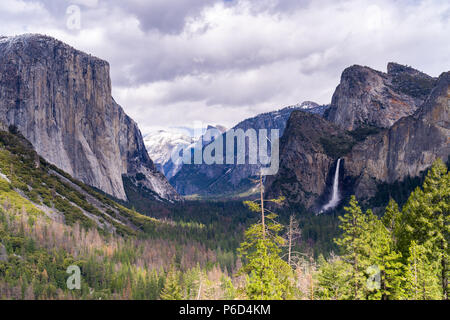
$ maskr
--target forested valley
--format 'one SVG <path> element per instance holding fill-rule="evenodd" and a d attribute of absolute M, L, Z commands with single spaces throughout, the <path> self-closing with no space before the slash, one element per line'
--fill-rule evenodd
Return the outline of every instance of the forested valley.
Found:
<path fill-rule="evenodd" d="M 288 212 L 282 209 L 283 198 L 240 202 L 186 202 L 167 211 L 156 211 L 153 217 L 144 216 L 75 181 L 71 184 L 53 173 L 56 169 L 37 156 L 20 135 L 4 132 L 1 136 L 0 161 L 2 176 L 0 180 L 0 299 L 156 299 L 174 300 L 185 299 L 287 299 L 320 300 L 336 299 L 413 300 L 448 299 L 449 255 L 449 216 L 450 178 L 446 164 L 437 159 L 423 181 L 400 206 L 392 198 L 384 210 L 375 213 L 365 205 L 360 205 L 353 196 L 343 209 L 330 214 L 316 215 L 305 212 Z M 66 269 L 77 265 L 81 271 L 81 286 L 79 290 L 68 290 Z M 72 184 L 77 183 L 112 212 L 110 217 L 86 203 L 86 196 Z M 87 219 L 83 212 L 91 213 L 114 228 L 112 233 Z M 48 208 L 57 208 L 63 215 L 50 218 Z M 110 218 L 117 209 L 121 216 Z"/>

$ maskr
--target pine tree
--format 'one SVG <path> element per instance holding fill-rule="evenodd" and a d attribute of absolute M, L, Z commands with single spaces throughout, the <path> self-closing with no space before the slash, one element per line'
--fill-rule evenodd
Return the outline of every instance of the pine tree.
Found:
<path fill-rule="evenodd" d="M 403 282 L 404 266 L 402 262 L 402 255 L 395 250 L 395 237 L 393 237 L 393 233 L 396 228 L 394 221 L 397 221 L 399 217 L 395 209 L 395 205 L 391 204 L 386 211 L 388 215 L 383 218 L 384 222 L 388 221 L 387 225 L 389 225 L 390 229 L 386 228 L 383 222 L 369 210 L 367 213 L 367 236 L 369 240 L 369 253 L 368 258 L 373 269 L 376 273 L 376 280 L 377 282 L 375 287 L 371 286 L 368 295 L 368 299 L 380 299 L 384 300 L 393 299 L 403 299 L 405 295 L 403 288 Z"/>
<path fill-rule="evenodd" d="M 349 269 L 347 282 L 348 290 L 344 298 L 354 300 L 365 299 L 366 280 L 365 273 L 366 268 L 370 266 L 369 262 L 367 258 L 369 249 L 369 244 L 367 234 L 367 220 L 356 200 L 355 196 L 352 196 L 348 207 L 345 207 L 345 213 L 343 217 L 339 217 L 341 221 L 340 227 L 343 231 L 342 235 L 339 239 L 335 240 L 336 244 L 342 249 L 342 258 L 348 265 Z"/>
<path fill-rule="evenodd" d="M 402 214 L 397 204 L 394 199 L 390 199 L 389 203 L 385 210 L 384 217 L 383 215 L 382 221 L 384 225 L 387 229 L 390 235 L 392 240 L 392 244 L 396 250 L 398 247 L 398 239 L 400 236 L 403 229 L 402 222 Z"/>
<path fill-rule="evenodd" d="M 293 297 L 294 286 L 293 283 L 293 272 L 290 266 L 280 256 L 281 248 L 286 242 L 279 234 L 283 227 L 282 225 L 275 221 L 278 215 L 264 207 L 264 202 L 269 201 L 280 205 L 284 200 L 283 196 L 277 199 L 267 200 L 264 199 L 264 192 L 262 174 L 260 176 L 260 196 L 259 203 L 256 201 L 245 201 L 244 203 L 250 210 L 261 214 L 261 218 L 260 222 L 251 226 L 245 233 L 244 241 L 238 250 L 240 257 L 243 259 L 244 263 L 238 274 L 246 274 L 247 280 L 245 290 L 248 298 L 262 300 L 289 299 Z"/>
<path fill-rule="evenodd" d="M 326 300 L 340 300 L 349 296 L 347 280 L 349 277 L 350 265 L 343 261 L 341 257 L 333 255 L 327 260 L 321 255 L 318 260 L 319 266 L 319 270 L 317 275 L 318 287 L 315 294 L 321 299 Z"/>
<path fill-rule="evenodd" d="M 160 296 L 162 300 L 182 300 L 183 298 L 182 292 L 181 288 L 179 284 L 179 275 L 177 271 L 173 269 L 171 269 L 168 273 L 166 277 L 165 284 Z"/>
<path fill-rule="evenodd" d="M 414 240 L 417 244 L 431 249 L 427 251 L 429 261 L 438 261 L 439 265 L 439 278 L 441 285 L 442 299 L 448 299 L 449 291 L 449 262 L 450 219 L 449 215 L 450 197 L 450 180 L 446 165 L 439 159 L 437 159 L 428 173 L 423 184 L 423 189 L 417 188 L 411 195 L 403 209 L 403 216 L 405 223 L 405 230 L 402 240 L 402 249 L 406 257 L 410 254 L 409 247 Z"/>
<path fill-rule="evenodd" d="M 432 300 L 439 299 L 442 297 L 438 274 L 439 270 L 439 266 L 438 262 L 429 260 L 429 252 L 431 248 L 423 245 L 419 245 L 413 240 L 409 249 L 410 251 L 407 261 L 406 288 L 410 299 L 417 300 Z"/>
<path fill-rule="evenodd" d="M 283 227 L 275 221 L 277 215 L 264 207 L 264 202 L 269 201 L 276 203 L 281 203 L 284 199 L 282 198 L 270 200 L 264 200 L 263 194 L 262 179 L 261 182 L 261 202 L 249 201 L 244 202 L 252 211 L 261 213 L 261 222 L 253 225 L 245 232 L 245 239 L 238 250 L 240 256 L 245 263 L 238 273 L 247 275 L 247 283 L 245 289 L 247 295 L 249 299 L 259 299 L 263 300 L 272 299 L 288 299 L 293 297 L 294 286 L 293 285 L 293 272 L 291 268 L 280 256 L 281 248 L 286 242 L 279 234 Z"/>
<path fill-rule="evenodd" d="M 270 300 L 291 298 L 293 294 L 292 278 L 293 278 L 292 270 L 288 264 L 280 258 L 281 249 L 280 248 L 283 243 L 283 239 L 273 232 L 278 229 L 277 225 L 270 223 L 266 223 L 267 230 L 264 239 L 264 236 L 262 224 L 256 224 L 251 226 L 245 233 L 245 240 L 239 249 L 240 255 L 245 262 L 239 273 L 248 275 L 247 284 L 245 290 L 249 299 Z M 273 218 L 273 216 L 268 216 L 268 218 Z"/>

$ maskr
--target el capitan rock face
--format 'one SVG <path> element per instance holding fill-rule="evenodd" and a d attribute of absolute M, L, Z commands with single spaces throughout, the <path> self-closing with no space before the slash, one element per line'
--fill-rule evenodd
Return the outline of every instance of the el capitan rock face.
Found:
<path fill-rule="evenodd" d="M 362 126 L 372 126 L 382 128 L 389 128 L 402 117 L 412 115 L 424 101 L 435 84 L 436 79 L 409 67 L 389 62 L 388 73 L 379 72 L 370 68 L 355 65 L 344 70 L 341 77 L 341 81 L 333 96 L 331 106 L 327 115 L 328 120 L 348 130 L 354 130 Z"/>
<path fill-rule="evenodd" d="M 55 39 L 39 35 L 25 35 L 11 38 L 0 38 L 0 121 L 8 126 L 13 124 L 31 142 L 38 153 L 51 163 L 80 180 L 120 199 L 127 200 L 123 182 L 123 176 L 133 177 L 140 173 L 140 183 L 157 193 L 159 197 L 170 200 L 176 200 L 180 198 L 161 173 L 157 171 L 146 151 L 141 134 L 135 122 L 129 118 L 111 96 L 111 82 L 109 72 L 109 63 L 79 51 Z"/>

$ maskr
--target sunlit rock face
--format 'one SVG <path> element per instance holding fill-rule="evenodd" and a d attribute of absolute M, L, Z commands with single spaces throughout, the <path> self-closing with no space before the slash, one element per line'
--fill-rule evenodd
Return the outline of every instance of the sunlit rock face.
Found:
<path fill-rule="evenodd" d="M 111 96 L 110 66 L 107 62 L 77 50 L 55 39 L 39 35 L 27 35 L 9 38 L 0 38 L 0 121 L 7 125 L 14 125 L 31 142 L 38 153 L 48 161 L 80 180 L 120 199 L 127 200 L 123 184 L 123 176 L 133 177 L 140 173 L 140 183 L 157 193 L 160 198 L 175 200 L 180 198 L 161 173 L 157 171 L 147 153 L 139 130 L 135 122 L 129 118 Z"/>

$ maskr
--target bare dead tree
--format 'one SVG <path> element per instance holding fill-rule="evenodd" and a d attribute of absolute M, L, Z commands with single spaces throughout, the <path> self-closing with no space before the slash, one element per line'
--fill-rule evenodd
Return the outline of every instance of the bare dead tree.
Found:
<path fill-rule="evenodd" d="M 288 229 L 285 237 L 286 239 L 286 244 L 288 248 L 288 254 L 287 252 L 288 258 L 288 264 L 292 266 L 293 264 L 293 255 L 297 253 L 293 251 L 293 247 L 297 241 L 301 238 L 301 230 L 297 221 L 294 215 L 291 215 L 290 217 Z"/>

